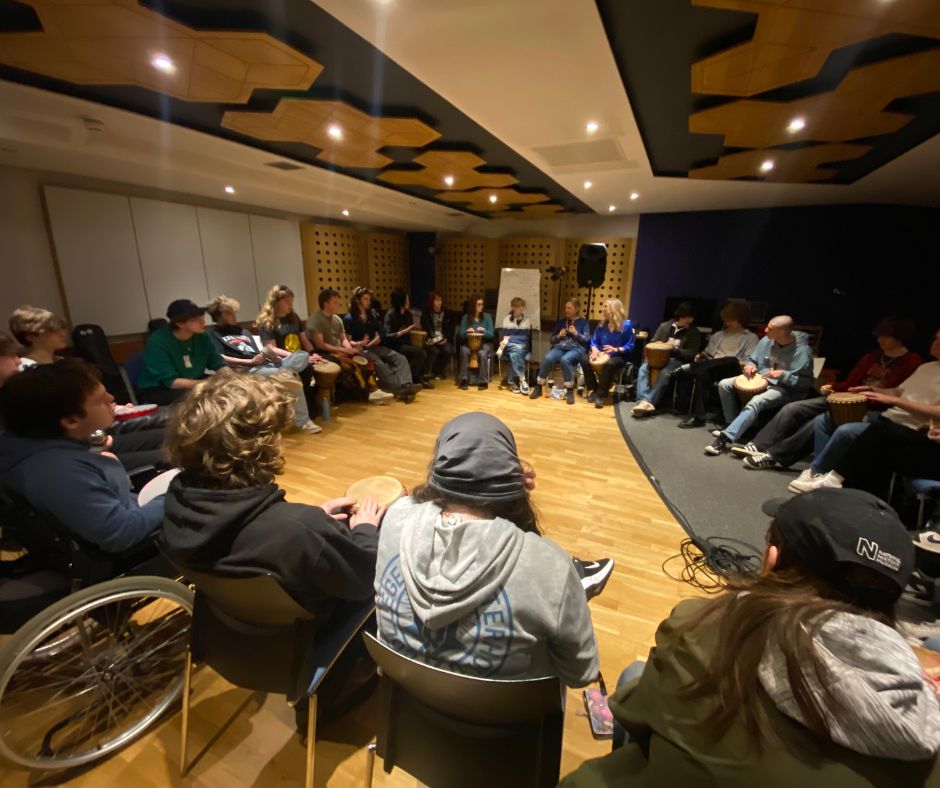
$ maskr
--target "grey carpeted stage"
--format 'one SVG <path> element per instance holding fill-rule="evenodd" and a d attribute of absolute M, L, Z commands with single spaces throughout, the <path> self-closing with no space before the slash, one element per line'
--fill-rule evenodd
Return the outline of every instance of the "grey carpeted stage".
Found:
<path fill-rule="evenodd" d="M 663 499 L 689 534 L 701 540 L 728 539 L 737 540 L 751 546 L 752 550 L 730 542 L 742 552 L 762 552 L 768 520 L 759 507 L 767 498 L 788 497 L 787 485 L 806 464 L 799 464 L 791 471 L 747 470 L 740 459 L 728 453 L 717 457 L 704 455 L 704 447 L 713 441 L 711 427 L 686 430 L 676 428 L 681 417 L 667 412 L 640 419 L 629 415 L 634 402 L 622 402 L 617 407 L 618 423 L 630 449 Z"/>

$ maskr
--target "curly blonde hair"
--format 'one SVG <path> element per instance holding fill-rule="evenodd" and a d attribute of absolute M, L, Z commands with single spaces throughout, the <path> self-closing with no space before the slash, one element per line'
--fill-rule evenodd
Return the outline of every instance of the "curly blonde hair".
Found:
<path fill-rule="evenodd" d="M 292 394 L 274 380 L 251 375 L 239 374 L 228 368 L 224 368 L 197 386 L 177 406 L 168 434 L 167 447 L 172 462 L 181 469 L 184 481 L 194 486 L 213 489 L 238 489 L 271 483 L 275 476 L 283 473 L 284 463 L 280 448 L 280 435 L 292 422 L 294 410 Z"/>
<path fill-rule="evenodd" d="M 237 315 L 241 305 L 237 300 L 223 294 L 213 299 L 206 307 L 206 310 L 217 324 L 222 313 L 226 312 L 230 312 Z"/>
<path fill-rule="evenodd" d="M 274 285 L 269 291 L 258 315 L 256 321 L 259 328 L 263 328 L 271 333 L 277 328 L 279 321 L 275 311 L 277 302 L 288 297 L 294 297 L 294 293 L 287 285 Z M 292 322 L 300 322 L 300 318 L 295 312 L 291 312 L 287 317 L 292 319 Z"/>

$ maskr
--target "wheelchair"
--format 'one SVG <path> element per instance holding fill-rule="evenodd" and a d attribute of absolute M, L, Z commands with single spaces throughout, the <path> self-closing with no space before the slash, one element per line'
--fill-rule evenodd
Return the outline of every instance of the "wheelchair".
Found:
<path fill-rule="evenodd" d="M 4 566 L 0 589 L 14 585 L 36 592 L 5 594 L 1 610 L 4 633 L 16 630 L 0 650 L 0 759 L 29 770 L 67 769 L 85 765 L 108 756 L 144 733 L 178 703 L 182 692 L 193 602 L 193 591 L 179 580 L 150 542 L 119 556 L 108 555 L 80 540 L 6 491 L 0 491 L 0 513 L 5 551 L 19 546 L 26 554 Z"/>

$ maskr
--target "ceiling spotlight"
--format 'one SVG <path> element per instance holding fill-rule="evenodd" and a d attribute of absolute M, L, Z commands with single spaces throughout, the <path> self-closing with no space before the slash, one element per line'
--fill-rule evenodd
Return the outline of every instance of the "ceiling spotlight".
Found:
<path fill-rule="evenodd" d="M 634 200 L 638 199 L 639 195 L 636 191 L 630 193 L 630 200 Z"/>
<path fill-rule="evenodd" d="M 235 194 L 236 190 L 234 186 L 230 185 L 226 185 L 223 190 L 228 194 Z"/>
<path fill-rule="evenodd" d="M 453 186 L 455 181 L 454 176 L 450 175 L 446 175 L 444 179 L 445 184 L 449 187 Z"/>
<path fill-rule="evenodd" d="M 806 120 L 802 117 L 797 117 L 792 119 L 789 123 L 787 127 L 787 131 L 792 134 L 803 130 L 806 125 Z"/>
<path fill-rule="evenodd" d="M 489 202 L 494 204 L 496 203 L 498 198 L 496 194 L 491 194 L 489 197 Z"/>
<path fill-rule="evenodd" d="M 584 188 L 585 190 L 589 190 L 593 185 L 592 181 L 588 180 L 587 179 L 584 183 Z"/>
<path fill-rule="evenodd" d="M 348 209 L 343 209 L 342 211 L 342 215 L 345 217 L 349 217 L 350 215 L 350 213 Z"/>
<path fill-rule="evenodd" d="M 343 131 L 341 127 L 337 124 L 330 124 L 327 128 L 327 133 L 329 137 L 335 140 L 341 140 L 343 137 Z"/>
<path fill-rule="evenodd" d="M 588 134 L 594 134 L 598 130 L 599 126 L 597 122 L 593 121 L 589 121 L 586 125 L 586 130 Z"/>
<path fill-rule="evenodd" d="M 153 56 L 150 61 L 152 67 L 161 72 L 168 75 L 172 75 L 176 73 L 177 67 L 171 58 L 165 54 L 160 53 Z"/>
<path fill-rule="evenodd" d="M 611 205 L 608 206 L 608 211 L 611 212 L 615 211 L 616 210 L 616 206 L 611 204 Z"/>
<path fill-rule="evenodd" d="M 765 173 L 770 171 L 774 169 L 774 160 L 768 159 L 762 162 L 760 166 L 760 171 Z"/>

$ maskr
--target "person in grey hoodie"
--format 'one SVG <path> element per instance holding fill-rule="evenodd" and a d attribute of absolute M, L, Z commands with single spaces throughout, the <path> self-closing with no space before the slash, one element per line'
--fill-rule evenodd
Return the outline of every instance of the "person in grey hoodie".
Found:
<path fill-rule="evenodd" d="M 114 421 L 113 398 L 104 388 L 91 367 L 75 359 L 66 359 L 55 364 L 38 366 L 13 376 L 0 389 L 0 416 L 7 432 L 0 437 L 0 486 L 18 496 L 39 512 L 52 518 L 69 532 L 109 553 L 120 553 L 142 543 L 159 525 L 163 517 L 163 495 L 142 507 L 138 505 L 126 472 L 117 457 L 109 452 L 91 452 L 89 439 L 95 431 L 107 429 Z"/>
<path fill-rule="evenodd" d="M 660 626 L 648 662 L 628 668 L 630 677 L 610 696 L 609 707 L 627 736 L 608 756 L 587 762 L 561 782 L 567 788 L 602 786 L 761 786 L 765 788 L 868 786 L 940 786 L 940 704 L 914 652 L 895 627 L 895 606 L 914 568 L 914 547 L 906 530 L 891 507 L 866 492 L 828 489 L 764 503 L 764 512 L 772 517 L 762 569 L 756 576 L 732 579 L 718 598 L 683 600 Z"/>
<path fill-rule="evenodd" d="M 375 583 L 379 638 L 398 652 L 440 668 L 467 675 L 512 679 L 557 676 L 568 686 L 581 687 L 595 680 L 599 672 L 598 651 L 584 591 L 572 560 L 557 544 L 541 536 L 512 433 L 502 422 L 486 413 L 467 413 L 445 424 L 438 437 L 427 483 L 389 508 L 380 531 Z"/>
<path fill-rule="evenodd" d="M 761 413 L 772 413 L 788 403 L 805 397 L 813 385 L 813 352 L 808 343 L 808 334 L 793 329 L 793 319 L 785 314 L 771 319 L 765 328 L 765 336 L 757 344 L 743 367 L 743 373 L 748 379 L 760 375 L 768 383 L 766 391 L 753 396 L 742 409 L 733 385 L 737 376 L 724 379 L 718 385 L 726 425 L 705 450 L 706 455 L 716 456 L 723 453 L 749 429 Z"/>

